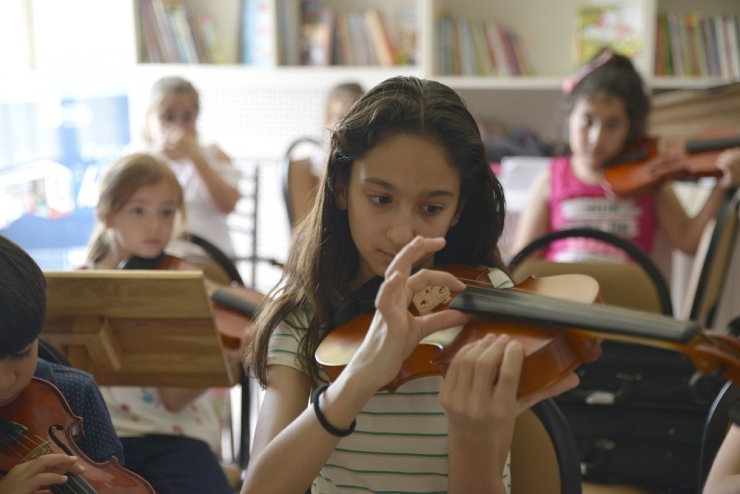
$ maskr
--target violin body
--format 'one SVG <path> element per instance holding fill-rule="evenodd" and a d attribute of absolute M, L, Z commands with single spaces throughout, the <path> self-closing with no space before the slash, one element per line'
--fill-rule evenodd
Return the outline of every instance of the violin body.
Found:
<path fill-rule="evenodd" d="M 600 338 L 575 332 L 568 332 L 544 325 L 534 325 L 519 321 L 494 321 L 489 318 L 476 318 L 461 328 L 453 328 L 435 333 L 424 339 L 406 360 L 396 378 L 382 389 L 393 392 L 402 384 L 413 379 L 426 376 L 445 375 L 451 361 L 460 348 L 489 334 L 507 334 L 522 344 L 525 356 L 519 387 L 519 396 L 527 395 L 548 387 L 564 378 L 582 363 L 593 362 L 601 355 Z M 348 323 L 332 330 L 320 344 L 316 353 L 316 359 L 333 382 L 358 350 L 374 314 L 370 313 L 360 315 Z M 524 293 L 537 293 L 544 296 L 566 297 L 571 300 L 586 303 L 599 302 L 598 285 L 591 277 L 574 274 L 540 279 L 530 278 L 515 287 L 503 290 L 517 290 Z M 477 270 L 463 266 L 448 266 L 440 269 L 451 272 L 461 279 L 474 284 L 490 282 L 487 278 L 488 268 Z M 450 302 L 434 307 L 433 312 L 449 309 Z"/>
<path fill-rule="evenodd" d="M 86 468 L 82 475 L 67 473 L 69 479 L 66 484 L 50 487 L 52 493 L 89 494 L 95 493 L 106 494 L 156 494 L 151 486 L 136 474 L 120 466 L 115 458 L 103 463 L 92 462 L 75 444 L 75 438 L 82 435 L 82 419 L 74 415 L 62 393 L 54 386 L 48 382 L 34 377 L 29 385 L 23 390 L 15 401 L 10 404 L 0 408 L 0 477 L 17 465 L 45 454 L 58 453 L 77 456 L 77 461 Z"/>
<path fill-rule="evenodd" d="M 599 304 L 598 283 L 586 275 L 569 274 L 541 278 L 530 278 L 512 288 L 498 289 L 480 286 L 481 274 L 489 271 L 456 266 L 439 268 L 454 274 L 468 285 L 467 289 L 457 293 L 451 292 L 452 298 L 434 307 L 432 311 L 452 309 L 475 315 L 474 319 L 463 327 L 440 331 L 424 339 L 406 360 L 396 378 L 382 389 L 392 392 L 405 382 L 423 376 L 444 375 L 450 362 L 461 347 L 490 333 L 506 334 L 522 343 L 525 353 L 518 394 L 522 396 L 544 389 L 564 378 L 579 365 L 597 360 L 601 353 L 600 343 L 605 338 L 668 349 L 686 354 L 699 372 L 707 374 L 717 372 L 722 379 L 740 381 L 740 340 L 715 331 L 703 331 L 695 321 L 679 321 L 667 316 Z M 315 358 L 333 382 L 360 347 L 373 317 L 373 309 L 368 313 L 360 314 L 329 332 L 316 350 Z M 412 306 L 409 311 L 418 315 L 418 310 Z"/>
<path fill-rule="evenodd" d="M 710 176 L 721 176 L 721 172 L 717 167 L 716 160 L 722 150 L 740 145 L 740 136 L 726 136 L 726 131 L 719 131 L 724 137 L 690 140 L 683 143 L 684 156 L 672 157 L 660 151 L 660 139 L 648 137 L 639 139 L 625 147 L 622 153 L 611 161 L 604 170 L 603 187 L 611 195 L 618 198 L 629 197 L 638 197 L 649 192 L 659 185 L 667 181 L 690 178 L 698 178 Z"/>

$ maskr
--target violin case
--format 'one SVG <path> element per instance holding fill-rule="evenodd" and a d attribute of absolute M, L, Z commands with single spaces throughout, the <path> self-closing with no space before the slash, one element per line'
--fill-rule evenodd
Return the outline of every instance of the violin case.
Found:
<path fill-rule="evenodd" d="M 712 403 L 724 383 L 715 377 L 696 374 L 692 361 L 682 353 L 643 345 L 606 340 L 602 344 L 603 355 L 595 362 L 582 365 L 577 371 L 581 380 L 579 386 L 555 399 L 571 428 L 579 449 L 584 480 L 600 483 L 636 485 L 659 489 L 667 493 L 697 492 L 703 428 Z"/>

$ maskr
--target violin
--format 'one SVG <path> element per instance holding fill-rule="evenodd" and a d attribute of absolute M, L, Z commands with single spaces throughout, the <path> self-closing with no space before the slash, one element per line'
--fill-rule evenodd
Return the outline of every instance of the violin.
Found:
<path fill-rule="evenodd" d="M 725 136 L 720 137 L 690 140 L 683 142 L 685 154 L 681 159 L 667 156 L 660 152 L 660 140 L 656 138 L 646 137 L 629 144 L 622 153 L 607 164 L 603 174 L 603 187 L 611 195 L 618 198 L 641 196 L 666 181 L 693 177 L 697 178 L 713 176 L 718 177 L 723 173 L 717 167 L 716 160 L 722 150 L 740 146 L 740 136 Z"/>
<path fill-rule="evenodd" d="M 206 278 L 206 290 L 210 298 L 217 328 L 223 344 L 229 350 L 237 351 L 241 349 L 245 338 L 249 336 L 248 328 L 252 322 L 258 305 L 264 298 L 263 294 L 240 285 L 225 285 L 214 282 Z M 177 257 L 162 253 L 161 255 L 154 258 L 143 258 L 134 256 L 120 265 L 120 269 L 147 269 L 201 271 L 197 266 Z"/>
<path fill-rule="evenodd" d="M 433 307 L 431 312 L 453 309 L 475 315 L 464 327 L 440 331 L 424 339 L 404 362 L 396 378 L 380 390 L 393 392 L 403 383 L 420 377 L 445 374 L 450 362 L 460 348 L 489 334 L 506 334 L 522 343 L 525 355 L 518 391 L 519 396 L 529 395 L 559 382 L 581 364 L 595 361 L 601 354 L 600 344 L 603 338 L 650 345 L 682 352 L 689 356 L 698 370 L 704 373 L 719 371 L 724 379 L 740 379 L 740 341 L 722 333 L 703 331 L 695 321 L 679 321 L 666 316 L 599 304 L 598 283 L 586 275 L 570 274 L 547 277 L 539 279 L 531 277 L 511 288 L 495 289 L 481 280 L 487 278 L 488 268 L 478 269 L 455 265 L 436 268 L 452 273 L 467 285 L 466 291 L 450 292 L 450 299 Z M 357 314 L 328 333 L 317 349 L 315 358 L 333 382 L 358 350 L 373 318 L 374 306 L 370 312 Z M 350 305 L 367 307 L 366 301 L 349 300 Z M 415 306 L 409 310 L 417 316 L 420 312 Z"/>
<path fill-rule="evenodd" d="M 77 446 L 74 439 L 82 435 L 82 419 L 74 415 L 68 403 L 60 391 L 49 382 L 34 377 L 29 384 L 12 403 L 0 408 L 0 478 L 15 466 L 47 454 L 58 453 L 76 456 L 78 462 L 86 468 L 83 474 L 66 473 L 68 480 L 65 484 L 49 486 L 50 492 L 57 494 L 155 494 L 154 490 L 146 481 L 136 474 L 120 466 L 115 457 L 104 463 L 92 462 Z"/>

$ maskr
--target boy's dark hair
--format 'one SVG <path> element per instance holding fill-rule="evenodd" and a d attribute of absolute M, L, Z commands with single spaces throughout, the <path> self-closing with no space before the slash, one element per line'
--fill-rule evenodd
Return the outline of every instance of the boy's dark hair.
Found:
<path fill-rule="evenodd" d="M 0 358 L 4 358 L 25 348 L 38 338 L 43 328 L 46 308 L 46 279 L 42 271 L 33 259 L 20 247 L 6 237 L 0 235 Z"/>
<path fill-rule="evenodd" d="M 645 136 L 647 131 L 647 120 L 650 109 L 650 100 L 647 88 L 642 78 L 629 58 L 623 55 L 605 49 L 598 52 L 589 63 L 593 64 L 601 58 L 603 60 L 605 51 L 611 54 L 605 62 L 599 64 L 580 79 L 568 94 L 565 103 L 565 114 L 570 115 L 578 100 L 600 93 L 615 96 L 623 102 L 630 122 L 630 128 L 627 139 L 627 143 Z M 585 68 L 589 67 L 588 63 Z"/>
<path fill-rule="evenodd" d="M 311 321 L 301 342 L 300 357 L 314 384 L 318 378 L 318 369 L 313 356 L 322 336 L 329 330 L 333 307 L 346 295 L 347 284 L 356 276 L 359 265 L 359 254 L 351 236 L 347 212 L 337 207 L 337 197 L 348 183 L 353 163 L 362 158 L 376 145 L 392 135 L 409 134 L 426 139 L 446 150 L 447 158 L 459 176 L 461 185 L 460 198 L 461 211 L 458 223 L 447 232 L 445 248 L 434 256 L 438 265 L 451 264 L 487 265 L 504 268 L 497 247 L 504 225 L 505 206 L 502 186 L 491 171 L 477 123 L 458 94 L 448 87 L 435 81 L 423 80 L 413 77 L 394 77 L 378 84 L 359 99 L 333 132 L 325 177 L 317 196 L 318 203 L 293 234 L 291 249 L 284 269 L 281 291 L 268 302 L 258 320 L 249 353 L 255 374 L 264 385 L 266 373 L 267 342 L 274 327 L 293 312 L 305 309 Z"/>

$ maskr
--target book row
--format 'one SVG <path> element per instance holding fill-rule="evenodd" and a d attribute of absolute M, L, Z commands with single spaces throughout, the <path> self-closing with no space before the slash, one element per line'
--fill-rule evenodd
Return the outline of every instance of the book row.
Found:
<path fill-rule="evenodd" d="M 165 3 L 161 0 L 138 0 L 138 9 L 140 60 L 146 63 L 226 63 L 219 44 L 216 24 L 213 17 L 207 13 L 193 13 L 182 3 L 170 0 Z"/>
<path fill-rule="evenodd" d="M 533 71 L 525 45 L 517 34 L 494 22 L 484 21 L 470 21 L 448 17 L 442 17 L 437 20 L 437 69 L 440 74 L 455 75 L 514 76 L 524 76 L 533 75 Z"/>
<path fill-rule="evenodd" d="M 695 76 L 714 77 L 736 80 L 740 78 L 740 17 L 732 15 L 702 15 L 694 13 L 685 13 L 669 12 L 658 16 L 657 23 L 655 69 L 655 75 Z"/>

